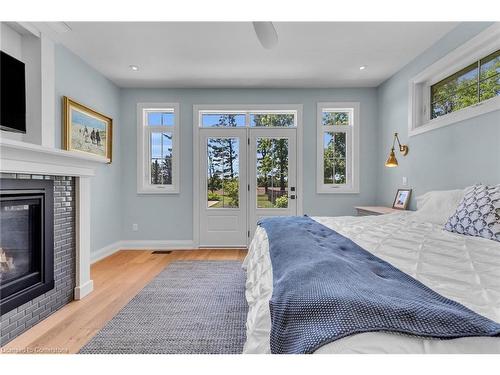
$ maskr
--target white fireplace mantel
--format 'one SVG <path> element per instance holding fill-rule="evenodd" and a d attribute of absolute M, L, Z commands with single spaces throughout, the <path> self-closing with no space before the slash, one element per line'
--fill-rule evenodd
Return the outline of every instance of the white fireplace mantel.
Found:
<path fill-rule="evenodd" d="M 0 159 L 1 163 L 0 168 L 2 172 L 11 173 L 43 174 L 81 177 L 89 177 L 95 175 L 95 169 L 101 164 L 106 163 L 105 159 L 97 156 L 81 153 L 46 147 L 30 143 L 4 138 L 0 138 Z"/>
<path fill-rule="evenodd" d="M 42 175 L 75 176 L 76 216 L 76 276 L 75 299 L 81 299 L 93 290 L 93 283 L 90 276 L 90 178 L 95 175 L 96 168 L 105 163 L 104 159 L 96 156 L 77 153 L 4 138 L 0 138 L 0 172 L 7 173 L 16 173 Z"/>

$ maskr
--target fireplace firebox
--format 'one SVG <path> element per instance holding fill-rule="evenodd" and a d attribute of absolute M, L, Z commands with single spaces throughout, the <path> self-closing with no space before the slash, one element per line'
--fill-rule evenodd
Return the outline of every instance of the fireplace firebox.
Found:
<path fill-rule="evenodd" d="M 54 288 L 54 215 L 53 180 L 0 179 L 0 311 L 1 315 L 41 295 Z"/>

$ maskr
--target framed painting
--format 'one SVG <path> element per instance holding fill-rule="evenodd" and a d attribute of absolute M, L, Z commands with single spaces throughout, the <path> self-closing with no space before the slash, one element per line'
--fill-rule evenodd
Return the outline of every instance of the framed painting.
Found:
<path fill-rule="evenodd" d="M 410 189 L 398 189 L 396 196 L 394 200 L 392 208 L 404 210 L 408 209 L 407 208 L 409 203 L 412 190 Z"/>
<path fill-rule="evenodd" d="M 95 155 L 101 157 L 109 163 L 112 161 L 112 118 L 106 116 L 67 97 L 63 97 L 63 138 L 62 143 L 65 150 L 85 153 Z"/>

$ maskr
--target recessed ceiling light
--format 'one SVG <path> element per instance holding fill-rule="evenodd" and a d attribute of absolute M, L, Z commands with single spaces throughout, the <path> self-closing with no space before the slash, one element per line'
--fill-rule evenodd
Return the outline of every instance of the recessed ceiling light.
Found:
<path fill-rule="evenodd" d="M 359 70 L 364 70 L 367 68 L 365 67 L 367 66 L 363 65 L 359 67 Z"/>
<path fill-rule="evenodd" d="M 136 65 L 129 65 L 129 68 L 134 71 L 138 71 L 139 69 L 140 68 Z"/>

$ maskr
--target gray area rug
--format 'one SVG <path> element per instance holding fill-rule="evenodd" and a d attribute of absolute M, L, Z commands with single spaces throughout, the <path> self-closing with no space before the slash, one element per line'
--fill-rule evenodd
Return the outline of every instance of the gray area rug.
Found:
<path fill-rule="evenodd" d="M 239 261 L 179 261 L 170 264 L 138 294 L 90 341 L 81 349 L 79 353 L 112 354 L 226 354 L 242 353 L 245 337 L 245 325 L 248 307 L 245 298 L 245 274 Z"/>

